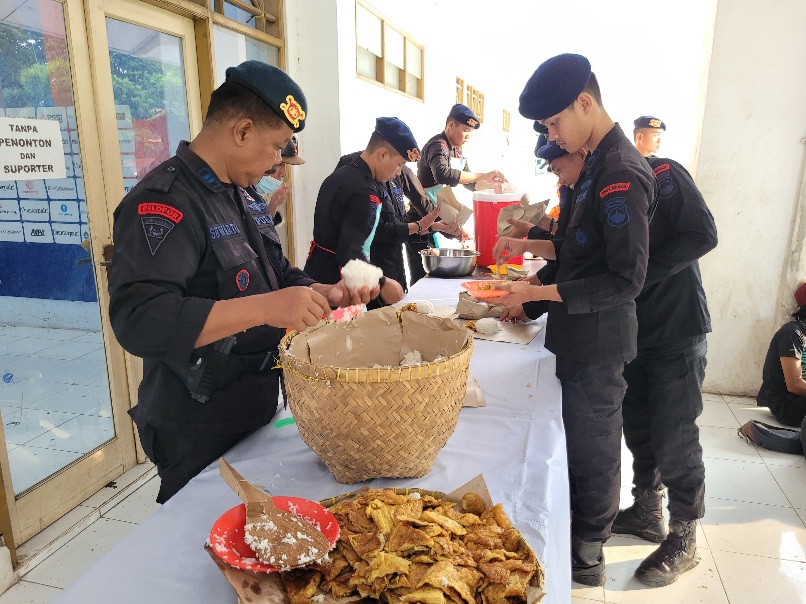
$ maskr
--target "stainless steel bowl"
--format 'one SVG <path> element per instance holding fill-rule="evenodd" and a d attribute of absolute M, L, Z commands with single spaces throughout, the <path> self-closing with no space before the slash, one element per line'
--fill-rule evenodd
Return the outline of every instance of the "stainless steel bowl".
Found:
<path fill-rule="evenodd" d="M 429 248 L 419 252 L 422 258 L 423 267 L 426 273 L 435 277 L 464 277 L 470 275 L 476 267 L 479 252 L 472 250 L 444 248 Z"/>

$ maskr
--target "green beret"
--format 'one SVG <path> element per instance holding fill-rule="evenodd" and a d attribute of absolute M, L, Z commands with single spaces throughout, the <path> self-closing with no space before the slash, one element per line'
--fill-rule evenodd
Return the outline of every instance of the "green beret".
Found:
<path fill-rule="evenodd" d="M 301 88 L 281 69 L 263 62 L 254 60 L 249 60 L 226 70 L 226 81 L 236 83 L 245 87 L 254 93 L 263 101 L 297 133 L 304 128 L 307 115 L 307 103 Z"/>

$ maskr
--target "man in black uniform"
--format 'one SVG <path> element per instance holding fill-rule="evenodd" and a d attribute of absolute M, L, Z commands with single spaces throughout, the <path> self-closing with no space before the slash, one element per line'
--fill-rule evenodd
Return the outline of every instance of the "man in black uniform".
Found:
<path fill-rule="evenodd" d="M 138 404 L 132 411 L 146 455 L 155 463 L 162 481 L 157 501 L 162 503 L 247 434 L 270 422 L 278 405 L 279 371 L 275 369 L 275 350 L 286 328 L 302 330 L 330 314 L 330 307 L 368 301 L 377 291 L 348 292 L 344 285 L 320 285 L 287 263 L 266 207 L 253 186 L 280 158 L 279 153 L 293 133 L 303 129 L 307 112 L 306 101 L 299 87 L 281 70 L 255 60 L 227 69 L 225 83 L 213 92 L 202 131 L 191 143 L 181 142 L 176 155 L 153 170 L 122 199 L 114 215 L 115 249 L 109 284 L 111 325 L 120 343 L 129 352 L 144 359 Z"/>
<path fill-rule="evenodd" d="M 666 131 L 666 126 L 664 122 L 658 118 L 651 116 L 642 116 L 634 120 L 634 128 L 633 132 L 635 148 L 645 157 L 654 157 L 659 149 L 661 142 L 661 131 Z"/>
<path fill-rule="evenodd" d="M 429 200 L 416 176 L 408 166 L 403 165 L 399 174 L 384 183 L 376 181 L 376 187 L 381 203 L 380 217 L 370 249 L 370 255 L 376 265 L 382 269 L 385 275 L 398 281 L 403 287 L 404 291 L 408 291 L 403 255 L 403 244 L 410 242 L 422 242 L 423 238 L 435 232 L 442 232 L 452 235 L 459 235 L 460 230 L 438 220 L 438 210 Z M 337 169 L 353 161 L 360 155 L 359 151 L 340 157 Z M 422 216 L 415 208 L 429 207 L 429 211 Z M 410 208 L 406 210 L 404 198 L 409 201 Z"/>
<path fill-rule="evenodd" d="M 571 214 L 569 201 L 574 198 L 574 186 L 578 179 L 584 166 L 585 152 L 581 149 L 574 153 L 569 153 L 552 141 L 535 150 L 536 156 L 548 163 L 553 173 L 557 174 L 559 187 L 559 206 L 560 210 L 559 221 L 552 219 L 546 230 L 537 225 L 528 227 L 529 222 L 521 225 L 519 220 L 509 235 L 514 238 L 527 237 L 534 240 L 549 239 L 560 239 L 564 237 Z M 507 308 L 502 315 L 502 320 L 513 319 L 519 320 L 536 319 L 548 311 L 550 302 L 546 300 L 526 302 L 522 307 Z M 535 285 L 548 285 L 556 282 L 557 260 L 548 260 L 546 264 L 528 281 Z"/>
<path fill-rule="evenodd" d="M 519 111 L 525 118 L 536 119 L 548 127 L 550 139 L 572 154 L 582 148 L 590 151 L 577 184 L 565 237 L 561 240 L 541 241 L 501 238 L 493 251 L 496 260 L 528 251 L 559 262 L 555 285 L 511 284 L 511 294 L 499 300 L 509 307 L 531 300 L 550 300 L 545 346 L 556 355 L 556 374 L 562 384 L 563 416 L 566 433 L 571 498 L 572 574 L 575 581 L 588 585 L 602 585 L 605 579 L 602 543 L 607 539 L 619 505 L 622 416 L 621 405 L 626 388 L 622 367 L 636 356 L 637 324 L 634 298 L 640 293 L 644 280 L 648 254 L 648 224 L 650 203 L 657 191 L 651 169 L 603 108 L 598 84 L 586 57 L 566 53 L 547 60 L 533 73 L 520 97 Z"/>
<path fill-rule="evenodd" d="M 622 408 L 625 441 L 633 456 L 634 504 L 617 515 L 612 532 L 631 534 L 661 544 L 636 570 L 635 577 L 649 586 L 667 585 L 700 562 L 696 550 L 696 520 L 704 516 L 704 466 L 696 419 L 703 410 L 701 390 L 706 363 L 706 334 L 712 330 L 697 260 L 717 245 L 716 226 L 702 196 L 687 171 L 672 159 L 647 158 L 657 180 L 660 195 L 650 226 L 650 251 L 644 288 L 636 299 L 638 323 L 638 355 L 623 371 L 628 385 Z M 662 496 L 664 485 L 668 487 L 670 520 L 668 536 L 662 512 Z"/>
<path fill-rule="evenodd" d="M 335 284 L 340 278 L 341 269 L 349 260 L 358 259 L 378 264 L 373 257 L 371 247 L 379 225 L 383 202 L 378 187 L 396 177 L 406 162 L 417 160 L 420 152 L 415 139 L 405 123 L 393 116 L 376 119 L 376 127 L 364 151 L 354 155 L 325 179 L 320 188 L 314 215 L 313 238 L 305 268 L 306 273 L 322 282 Z M 390 305 L 403 297 L 402 283 L 384 271 L 384 281 L 381 293 L 382 301 Z M 414 223 L 417 231 L 425 232 L 430 224 Z"/>
<path fill-rule="evenodd" d="M 469 140 L 471 133 L 480 127 L 481 122 L 468 106 L 461 104 L 456 104 L 451 108 L 443 131 L 433 137 L 423 146 L 422 153 L 417 165 L 417 175 L 431 202 L 437 204 L 436 193 L 444 186 L 454 187 L 461 184 L 470 190 L 474 190 L 475 183 L 482 180 L 492 182 L 504 182 L 504 175 L 496 170 L 483 173 L 471 172 L 467 161 L 462 152 L 463 145 Z M 418 242 L 409 242 L 407 246 L 412 284 L 426 275 L 418 252 L 428 247 L 429 243 L 433 245 L 433 235 L 425 240 Z"/>

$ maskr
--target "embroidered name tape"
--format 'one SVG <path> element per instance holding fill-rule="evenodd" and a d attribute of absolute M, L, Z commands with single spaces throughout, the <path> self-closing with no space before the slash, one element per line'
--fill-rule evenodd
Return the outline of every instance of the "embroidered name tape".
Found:
<path fill-rule="evenodd" d="M 629 190 L 631 183 L 627 182 L 620 182 L 611 184 L 603 188 L 599 193 L 599 197 L 602 198 L 606 197 L 606 196 L 616 192 L 625 192 Z"/>
<path fill-rule="evenodd" d="M 167 218 L 177 225 L 182 219 L 184 215 L 181 211 L 168 205 L 154 202 L 145 202 L 138 205 L 138 214 L 142 216 L 145 215 L 158 215 Z"/>

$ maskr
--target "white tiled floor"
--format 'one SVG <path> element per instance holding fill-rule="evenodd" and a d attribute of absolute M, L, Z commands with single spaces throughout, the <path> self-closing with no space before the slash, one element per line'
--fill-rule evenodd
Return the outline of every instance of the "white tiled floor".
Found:
<path fill-rule="evenodd" d="M 10 326 L 0 326 L 0 409 L 8 447 L 12 482 L 16 494 L 20 493 L 114 436 L 106 365 L 101 333 L 96 331 Z"/>
<path fill-rule="evenodd" d="M 607 580 L 603 587 L 591 588 L 574 585 L 571 601 L 575 604 L 609 603 L 619 604 L 806 604 L 806 458 L 756 450 L 735 435 L 737 427 L 755 417 L 769 423 L 776 423 L 766 409 L 756 408 L 753 400 L 707 394 L 701 422 L 706 469 L 706 515 L 698 526 L 698 549 L 702 560 L 698 566 L 669 587 L 648 589 L 632 577 L 636 566 L 657 546 L 634 537 L 614 536 L 606 544 Z M 37 565 L 0 598 L 0 604 L 43 604 L 50 601 L 68 584 L 157 507 L 154 501 L 159 483 L 152 466 L 144 464 L 128 472 L 117 482 L 122 486 L 133 483 L 125 498 L 113 499 L 106 488 L 20 549 L 27 566 Z M 622 505 L 630 504 L 628 453 L 623 460 Z M 55 551 L 44 561 L 38 551 Z"/>

